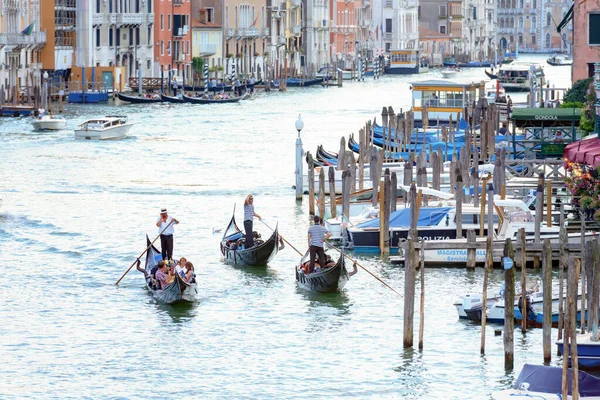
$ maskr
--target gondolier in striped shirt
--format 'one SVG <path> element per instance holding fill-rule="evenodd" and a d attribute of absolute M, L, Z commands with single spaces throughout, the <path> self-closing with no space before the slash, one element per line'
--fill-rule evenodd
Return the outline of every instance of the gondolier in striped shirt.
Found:
<path fill-rule="evenodd" d="M 244 217 L 245 241 L 245 248 L 249 248 L 254 245 L 253 236 L 253 219 L 255 216 L 260 220 L 262 220 L 260 216 L 254 212 L 253 197 L 250 193 L 246 198 L 244 204 Z"/>
<path fill-rule="evenodd" d="M 323 268 L 326 264 L 324 248 L 324 241 L 328 239 L 331 235 L 329 231 L 325 227 L 320 224 L 320 217 L 317 215 L 314 216 L 314 223 L 308 230 L 309 256 L 310 256 L 309 263 L 309 273 L 313 273 L 314 269 L 315 256 L 318 256 L 320 268 Z"/>
<path fill-rule="evenodd" d="M 161 241 L 161 251 L 163 260 L 168 260 L 172 259 L 173 255 L 173 243 L 174 225 L 180 222 L 176 219 L 169 216 L 166 208 L 161 209 L 160 216 L 155 225 L 159 228 L 159 232 Z"/>

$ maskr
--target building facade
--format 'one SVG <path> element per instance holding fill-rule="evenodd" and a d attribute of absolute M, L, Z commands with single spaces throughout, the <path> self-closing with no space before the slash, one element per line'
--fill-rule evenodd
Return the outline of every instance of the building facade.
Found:
<path fill-rule="evenodd" d="M 67 75 L 73 65 L 75 44 L 76 0 L 41 0 L 40 5 L 40 29 L 46 33 L 47 45 L 41 49 L 41 58 L 42 68 L 50 73 L 54 72 L 58 74 Z"/>
<path fill-rule="evenodd" d="M 187 81 L 192 75 L 191 60 L 191 42 L 192 38 L 191 21 L 191 0 L 154 0 L 155 7 L 154 20 L 154 55 L 153 72 L 154 76 L 161 76 L 161 72 L 165 77 L 168 72 L 179 82 Z"/>
<path fill-rule="evenodd" d="M 266 0 L 224 0 L 225 7 L 224 14 L 224 51 L 226 58 L 225 62 L 227 74 L 231 74 L 235 67 L 235 74 L 247 77 L 252 76 L 260 78 L 264 75 L 265 65 L 264 53 L 268 51 L 267 46 L 269 31 L 267 24 L 268 13 Z"/>
<path fill-rule="evenodd" d="M 46 32 L 40 31 L 40 4 L 38 0 L 20 1 L 12 0 L 2 2 L 2 9 L 0 15 L 0 83 L 5 89 L 4 98 L 16 102 L 20 97 L 20 90 L 26 86 L 39 86 L 41 81 L 42 66 L 41 59 L 41 49 L 46 45 Z M 27 29 L 27 33 L 22 32 Z"/>
<path fill-rule="evenodd" d="M 600 2 L 597 0 L 584 2 L 579 1 L 574 3 L 573 8 L 573 55 L 572 82 L 594 76 L 594 63 L 600 61 Z"/>
<path fill-rule="evenodd" d="M 209 66 L 209 70 L 211 77 L 222 79 L 224 74 L 223 33 L 222 20 L 223 22 L 223 11 L 222 2 L 217 0 L 192 0 L 192 60 L 197 57 L 204 59 Z M 192 71 L 192 76 L 196 79 L 203 79 L 203 71 Z"/>
<path fill-rule="evenodd" d="M 343 68 L 347 69 L 351 68 L 352 61 L 356 58 L 355 50 L 356 34 L 358 30 L 358 21 L 356 17 L 357 11 L 354 1 L 331 0 L 331 27 L 330 31 L 331 51 L 331 59 L 339 63 Z"/>

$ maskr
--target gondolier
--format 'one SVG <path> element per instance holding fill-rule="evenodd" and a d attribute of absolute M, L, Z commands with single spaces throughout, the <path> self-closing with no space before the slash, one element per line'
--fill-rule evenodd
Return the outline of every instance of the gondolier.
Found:
<path fill-rule="evenodd" d="M 252 247 L 254 245 L 253 234 L 253 218 L 256 217 L 261 220 L 260 216 L 254 212 L 253 197 L 250 193 L 246 198 L 244 204 L 244 217 L 245 239 L 245 247 L 248 248 Z"/>
<path fill-rule="evenodd" d="M 314 217 L 314 223 L 308 230 L 308 236 L 309 250 L 310 256 L 309 273 L 312 273 L 314 270 L 314 266 L 315 256 L 318 256 L 319 260 L 319 264 L 322 269 L 326 265 L 324 249 L 324 241 L 328 239 L 331 235 L 329 231 L 325 227 L 320 224 L 320 218 L 317 214 Z"/>
<path fill-rule="evenodd" d="M 155 225 L 159 228 L 160 237 L 161 241 L 161 251 L 163 260 L 167 260 L 172 259 L 173 253 L 173 243 L 174 225 L 180 222 L 176 219 L 169 216 L 166 208 L 161 209 L 160 216 Z"/>

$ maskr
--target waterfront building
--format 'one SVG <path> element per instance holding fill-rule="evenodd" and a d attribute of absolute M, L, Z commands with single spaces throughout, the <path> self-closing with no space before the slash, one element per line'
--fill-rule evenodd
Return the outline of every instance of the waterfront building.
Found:
<path fill-rule="evenodd" d="M 553 52 L 560 51 L 569 52 L 572 39 L 572 25 L 568 25 L 562 33 L 557 33 L 557 25 L 567 13 L 569 4 L 561 0 L 544 1 L 540 0 L 498 0 L 497 4 L 498 22 L 498 42 L 500 49 L 513 52 L 517 49 L 524 52 Z"/>
<path fill-rule="evenodd" d="M 74 63 L 74 59 L 76 20 L 76 0 L 41 0 L 40 5 L 40 30 L 46 34 L 47 46 L 43 46 L 41 50 L 41 68 L 46 71 L 51 75 L 61 76 L 67 78 Z"/>
<path fill-rule="evenodd" d="M 399 74 L 418 73 L 419 57 L 418 10 L 418 0 L 385 0 L 383 11 L 383 16 L 384 30 L 383 37 L 385 48 L 385 53 L 389 55 L 389 62 L 386 68 L 386 73 Z"/>
<path fill-rule="evenodd" d="M 330 31 L 331 51 L 331 59 L 339 65 L 343 69 L 350 69 L 355 58 L 355 43 L 358 24 L 355 13 L 355 1 L 331 0 L 331 27 Z"/>
<path fill-rule="evenodd" d="M 154 22 L 154 55 L 153 72 L 154 76 L 161 76 L 161 70 L 165 75 L 170 71 L 172 76 L 181 84 L 184 80 L 184 74 L 186 82 L 192 75 L 191 62 L 191 0 L 154 0 L 155 7 Z M 138 1 L 149 1 L 147 0 L 135 0 Z"/>
<path fill-rule="evenodd" d="M 267 44 L 267 50 L 265 54 L 267 61 L 267 65 L 275 71 L 277 76 L 280 70 L 284 65 L 285 61 L 288 56 L 288 46 L 291 39 L 291 34 L 289 37 L 287 27 L 290 16 L 293 16 L 292 25 L 300 25 L 300 14 L 297 7 L 291 9 L 287 7 L 287 2 L 282 2 L 278 0 L 267 0 L 267 8 L 268 12 L 266 32 L 268 37 Z M 296 44 L 294 39 L 292 45 Z"/>
<path fill-rule="evenodd" d="M 40 30 L 40 4 L 38 0 L 19 1 L 13 0 L 9 1 L 5 0 L 2 4 L 2 11 L 0 15 L 0 83 L 6 89 L 10 88 L 11 92 L 5 91 L 5 99 L 17 101 L 20 95 L 20 90 L 26 86 L 39 85 L 41 81 L 41 50 L 46 44 L 46 32 Z"/>
<path fill-rule="evenodd" d="M 355 16 L 357 28 L 355 36 L 356 52 L 359 55 L 364 58 L 370 59 L 373 57 L 375 44 L 374 41 L 373 30 L 375 29 L 373 15 L 373 7 L 371 6 L 372 0 L 355 0 L 354 2 Z"/>
<path fill-rule="evenodd" d="M 493 4 L 494 0 L 465 0 L 463 22 L 463 32 L 465 36 L 464 50 L 467 60 L 465 61 L 486 61 L 491 54 L 490 48 L 495 46 L 494 36 L 488 36 L 489 33 L 494 31 L 488 28 L 488 24 L 493 27 Z"/>
<path fill-rule="evenodd" d="M 227 74 L 231 74 L 235 64 L 235 74 L 247 77 L 253 75 L 259 79 L 263 76 L 265 67 L 265 59 L 264 55 L 267 51 L 267 39 L 269 35 L 269 30 L 267 24 L 267 7 L 266 0 L 224 0 L 225 7 L 224 16 L 224 30 L 226 65 Z"/>
<path fill-rule="evenodd" d="M 340 2 L 336 0 L 306 0 L 306 11 L 305 32 L 303 32 L 303 47 L 306 57 L 305 64 L 309 72 L 315 72 L 322 66 L 328 63 L 330 59 L 330 55 L 333 50 L 333 46 L 330 46 L 331 40 L 331 16 L 334 15 L 331 9 L 337 6 Z M 354 25 L 354 13 L 352 12 L 348 21 L 348 25 Z M 299 9 L 302 10 L 303 3 L 296 0 L 300 5 Z M 354 41 L 352 41 L 352 47 L 354 47 Z M 354 4 L 350 2 L 347 4 Z"/>
<path fill-rule="evenodd" d="M 223 78 L 224 72 L 223 35 L 222 20 L 223 22 L 223 3 L 219 0 L 192 0 L 192 64 L 195 57 L 203 58 L 208 64 L 211 77 Z M 204 79 L 202 71 L 193 70 L 191 75 L 200 80 Z"/>
<path fill-rule="evenodd" d="M 448 34 L 428 29 L 420 25 L 419 30 L 419 47 L 421 51 L 421 56 L 427 58 L 430 62 L 431 66 L 443 66 L 443 57 L 450 55 L 451 43 L 451 39 Z M 439 25 L 444 27 L 447 25 Z M 439 29 L 444 31 L 444 29 Z"/>
<path fill-rule="evenodd" d="M 575 2 L 559 26 L 564 29 L 563 24 L 567 24 L 570 19 L 573 27 L 573 53 L 572 82 L 579 80 L 594 76 L 594 63 L 600 60 L 600 0 L 589 0 L 585 2 Z"/>

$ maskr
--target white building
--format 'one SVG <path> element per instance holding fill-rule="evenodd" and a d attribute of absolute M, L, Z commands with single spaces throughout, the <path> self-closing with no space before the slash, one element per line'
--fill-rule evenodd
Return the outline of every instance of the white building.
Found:
<path fill-rule="evenodd" d="M 397 74 L 409 74 L 418 72 L 419 60 L 418 5 L 418 0 L 385 0 L 383 11 L 383 15 L 385 52 L 389 57 L 389 65 L 386 69 L 386 73 Z"/>

